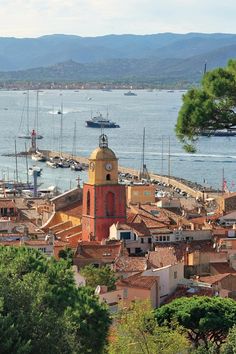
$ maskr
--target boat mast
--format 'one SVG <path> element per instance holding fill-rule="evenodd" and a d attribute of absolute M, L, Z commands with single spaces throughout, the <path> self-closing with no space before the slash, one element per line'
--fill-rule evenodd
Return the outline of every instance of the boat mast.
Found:
<path fill-rule="evenodd" d="M 27 109 L 26 107 L 27 111 L 27 130 L 26 135 L 29 136 L 30 136 L 29 121 L 29 90 L 27 90 Z"/>
<path fill-rule="evenodd" d="M 140 171 L 139 176 L 140 179 L 144 178 L 148 180 L 150 179 L 149 175 L 145 162 L 145 127 L 143 130 L 143 137 L 142 154 L 142 158 L 141 167 Z"/>
<path fill-rule="evenodd" d="M 76 136 L 76 120 L 74 123 L 74 129 L 73 138 L 72 153 L 72 160 L 76 155 L 76 139 L 77 141 Z"/>
<path fill-rule="evenodd" d="M 171 172 L 170 167 L 171 169 L 170 153 L 170 137 L 169 135 L 168 146 L 168 184 L 169 182 Z"/>
<path fill-rule="evenodd" d="M 16 181 L 18 184 L 18 164 L 17 155 L 16 140 L 15 141 L 15 160 L 16 174 Z"/>
<path fill-rule="evenodd" d="M 60 122 L 60 157 L 62 157 L 62 153 L 63 141 L 63 99 L 62 94 L 60 94 L 61 96 L 61 110 L 60 119 L 61 117 Z"/>
<path fill-rule="evenodd" d="M 27 181 L 27 185 L 29 185 L 29 174 L 28 159 L 28 154 L 26 144 L 25 142 L 25 150 L 26 164 L 26 173 Z"/>

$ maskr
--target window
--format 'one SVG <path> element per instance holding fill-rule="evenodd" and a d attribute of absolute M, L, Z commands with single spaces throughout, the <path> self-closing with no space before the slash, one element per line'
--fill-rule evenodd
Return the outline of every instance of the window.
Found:
<path fill-rule="evenodd" d="M 148 243 L 151 244 L 152 240 L 152 238 L 148 238 Z"/>
<path fill-rule="evenodd" d="M 177 271 L 175 271 L 174 274 L 174 279 L 177 279 Z"/>
<path fill-rule="evenodd" d="M 114 216 L 115 214 L 115 196 L 113 192 L 108 192 L 106 195 L 106 215 L 109 216 Z"/>
<path fill-rule="evenodd" d="M 141 248 L 135 248 L 135 254 L 139 254 L 141 252 Z"/>
<path fill-rule="evenodd" d="M 90 191 L 88 191 L 87 194 L 87 215 L 90 215 Z"/>
<path fill-rule="evenodd" d="M 38 248 L 38 250 L 44 253 L 46 253 L 46 248 Z"/>
<path fill-rule="evenodd" d="M 106 180 L 109 181 L 111 180 L 111 175 L 109 174 L 106 175 Z"/>
<path fill-rule="evenodd" d="M 131 232 L 129 231 L 127 232 L 121 232 L 120 235 L 120 240 L 127 240 L 131 239 Z"/>
<path fill-rule="evenodd" d="M 144 239 L 142 237 L 141 239 L 141 243 L 144 243 Z"/>

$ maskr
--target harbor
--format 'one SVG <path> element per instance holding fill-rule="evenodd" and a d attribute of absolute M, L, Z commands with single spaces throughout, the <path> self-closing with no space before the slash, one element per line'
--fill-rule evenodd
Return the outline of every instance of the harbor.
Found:
<path fill-rule="evenodd" d="M 133 90 L 138 96 L 128 97 L 124 95 L 127 90 L 114 90 L 110 92 L 98 90 L 46 90 L 39 93 L 38 114 L 38 125 L 39 133 L 44 138 L 37 140 L 37 148 L 41 151 L 54 151 L 59 156 L 79 156 L 81 162 L 85 161 L 90 152 L 95 146 L 100 130 L 86 127 L 86 122 L 91 116 L 91 111 L 95 116 L 99 111 L 105 116 L 108 108 L 110 119 L 120 125 L 120 129 L 104 129 L 109 136 L 110 145 L 119 156 L 119 163 L 122 171 L 139 171 L 141 166 L 143 128 L 146 128 L 145 162 L 150 173 L 158 176 L 167 183 L 171 176 L 175 176 L 176 183 L 182 183 L 181 179 L 195 183 L 194 188 L 198 188 L 198 184 L 206 190 L 222 190 L 222 168 L 230 191 L 235 191 L 235 164 L 236 160 L 235 147 L 235 137 L 201 137 L 197 145 L 197 153 L 193 154 L 185 153 L 175 136 L 174 129 L 183 92 L 177 90 L 171 93 L 165 90 L 154 90 L 150 92 L 146 90 Z M 17 138 L 24 102 L 26 98 L 25 91 L 0 91 L 0 118 L 3 123 L 0 135 L 0 179 L 15 179 L 16 175 L 14 144 L 16 139 L 17 151 L 24 153 L 18 160 L 18 179 L 26 182 L 26 164 L 24 155 L 25 147 L 29 149 L 30 141 Z M 77 173 L 83 182 L 87 175 L 87 171 L 75 172 L 68 168 L 52 169 L 44 163 L 28 159 L 29 167 L 38 164 L 43 170 L 40 179 L 43 188 L 56 184 L 62 192 L 76 186 Z M 30 95 L 29 114 L 29 124 L 31 130 L 34 126 L 36 91 L 31 91 Z M 61 107 L 63 99 L 63 115 L 58 113 Z M 76 122 L 76 145 L 74 142 L 75 124 Z"/>

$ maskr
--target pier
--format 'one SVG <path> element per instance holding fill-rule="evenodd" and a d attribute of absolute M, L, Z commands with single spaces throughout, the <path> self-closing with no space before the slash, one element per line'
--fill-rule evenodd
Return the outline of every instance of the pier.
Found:
<path fill-rule="evenodd" d="M 197 183 L 185 180 L 185 179 L 172 176 L 165 176 L 152 172 L 149 173 L 151 180 L 155 180 L 166 184 L 173 188 L 179 188 L 180 190 L 185 192 L 191 196 L 198 199 L 205 200 L 210 197 L 216 198 L 223 194 L 218 191 L 211 188 L 207 188 Z M 69 153 L 47 150 L 39 150 L 47 159 L 59 156 L 65 159 L 72 159 L 75 161 L 88 166 L 89 161 L 88 158 L 80 156 L 73 156 Z M 119 172 L 132 175 L 138 179 L 139 174 L 138 170 L 122 166 L 119 166 Z"/>

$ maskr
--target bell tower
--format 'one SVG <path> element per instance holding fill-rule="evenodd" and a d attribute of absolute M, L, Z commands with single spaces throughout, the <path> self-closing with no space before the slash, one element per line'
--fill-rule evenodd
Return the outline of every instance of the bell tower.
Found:
<path fill-rule="evenodd" d="M 83 190 L 82 232 L 82 236 L 83 240 L 95 240 L 100 241 L 109 237 L 109 227 L 115 222 L 126 222 L 126 207 L 125 186 L 118 184 L 118 160 L 115 154 L 108 146 L 108 137 L 103 133 L 99 138 L 99 147 L 94 150 L 90 156 L 89 160 L 88 183 L 84 183 Z"/>

